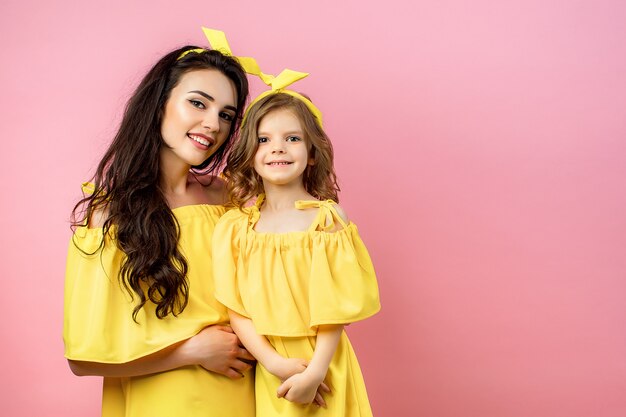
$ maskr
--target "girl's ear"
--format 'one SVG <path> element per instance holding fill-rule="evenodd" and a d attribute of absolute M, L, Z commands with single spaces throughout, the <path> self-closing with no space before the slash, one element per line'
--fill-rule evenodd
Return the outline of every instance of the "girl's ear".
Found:
<path fill-rule="evenodd" d="M 311 166 L 315 165 L 315 158 L 313 157 L 309 157 L 308 160 L 308 165 Z"/>

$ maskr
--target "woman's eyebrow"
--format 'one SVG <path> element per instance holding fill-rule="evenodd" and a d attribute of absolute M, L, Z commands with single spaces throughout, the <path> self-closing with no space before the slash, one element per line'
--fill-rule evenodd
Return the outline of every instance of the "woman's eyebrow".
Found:
<path fill-rule="evenodd" d="M 213 97 L 206 93 L 200 90 L 193 90 L 188 92 L 189 93 L 195 93 L 200 95 L 204 97 L 211 102 L 214 102 L 215 100 Z M 223 108 L 236 112 L 237 111 L 236 107 L 235 107 L 231 105 L 227 105 Z"/>

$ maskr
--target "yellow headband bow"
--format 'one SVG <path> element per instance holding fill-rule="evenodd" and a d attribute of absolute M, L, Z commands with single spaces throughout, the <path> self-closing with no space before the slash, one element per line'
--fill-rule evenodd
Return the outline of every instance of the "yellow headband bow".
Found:
<path fill-rule="evenodd" d="M 272 89 L 262 93 L 251 102 L 244 113 L 242 127 L 245 123 L 249 109 L 256 103 L 263 98 L 271 94 L 282 93 L 292 96 L 300 100 L 304 103 L 314 116 L 320 127 L 322 127 L 322 115 L 319 109 L 308 99 L 302 95 L 294 91 L 285 89 L 286 87 L 299 80 L 308 76 L 310 74 L 286 69 L 284 70 L 276 77 L 270 74 L 266 74 L 261 71 L 259 66 L 254 58 L 243 58 L 246 62 L 246 72 L 252 75 L 256 75 L 267 85 Z"/>
<path fill-rule="evenodd" d="M 287 69 L 283 70 L 278 76 L 263 73 L 255 59 L 250 57 L 237 57 L 233 55 L 225 36 L 224 32 L 218 30 L 201 27 L 209 43 L 213 50 L 217 50 L 227 56 L 231 56 L 236 58 L 246 73 L 257 76 L 267 85 L 272 89 L 261 94 L 251 102 L 247 109 L 261 99 L 271 94 L 279 93 L 284 93 L 292 96 L 300 100 L 305 104 L 315 117 L 320 127 L 322 127 L 322 115 L 320 111 L 309 99 L 294 91 L 285 89 L 289 85 L 309 75 L 308 73 L 299 72 Z M 201 53 L 207 50 L 202 48 L 197 48 L 185 51 L 176 59 L 179 60 L 191 53 Z M 245 122 L 248 111 L 244 113 L 242 124 Z"/>
<path fill-rule="evenodd" d="M 231 56 L 238 60 L 238 61 L 246 73 L 257 75 L 257 74 L 253 72 L 258 66 L 253 58 L 245 57 L 237 57 L 233 55 L 224 32 L 218 30 L 201 27 L 212 49 L 218 51 L 227 56 Z M 203 48 L 197 48 L 185 51 L 176 59 L 179 60 L 191 53 L 201 53 L 207 50 Z"/>

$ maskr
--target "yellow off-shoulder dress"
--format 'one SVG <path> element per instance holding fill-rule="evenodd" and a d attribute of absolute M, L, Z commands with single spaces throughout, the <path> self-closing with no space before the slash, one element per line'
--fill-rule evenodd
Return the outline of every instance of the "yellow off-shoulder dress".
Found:
<path fill-rule="evenodd" d="M 345 324 L 364 319 L 376 313 L 380 309 L 378 289 L 374 269 L 367 251 L 353 223 L 346 224 L 337 213 L 332 201 L 298 201 L 295 206 L 300 209 L 319 207 L 316 220 L 307 231 L 276 234 L 255 232 L 254 227 L 259 218 L 259 208 L 264 197 L 260 196 L 255 206 L 242 210 L 231 210 L 220 219 L 214 234 L 214 255 L 219 261 L 214 264 L 217 299 L 230 309 L 252 320 L 257 332 L 266 337 L 279 354 L 287 357 L 311 359 L 314 351 L 318 326 L 325 324 Z M 363 377 L 353 349 L 344 331 L 325 379 L 333 393 L 323 395 L 329 408 L 320 408 L 315 405 L 302 406 L 275 396 L 281 381 L 257 363 L 255 381 L 257 417 L 288 416 L 292 417 L 313 416 L 343 417 L 372 416 Z M 335 221 L 341 224 L 342 229 L 334 232 L 323 231 L 334 227 Z"/>
<path fill-rule="evenodd" d="M 102 228 L 81 227 L 77 229 L 69 245 L 65 285 L 64 328 L 65 355 L 68 359 L 106 363 L 125 363 L 155 352 L 194 335 L 208 325 L 229 323 L 227 309 L 215 299 L 212 266 L 213 260 L 211 244 L 215 224 L 225 211 L 223 206 L 201 204 L 174 208 L 173 212 L 180 225 L 180 248 L 188 263 L 189 301 L 183 312 L 176 317 L 156 318 L 154 304 L 147 303 L 137 316 L 137 324 L 132 320 L 132 313 L 135 303 L 126 290 L 121 288 L 118 278 L 121 263 L 125 255 L 117 247 L 112 237 L 106 236 L 104 248 L 99 248 L 103 238 Z M 253 375 L 250 371 L 243 379 L 233 380 L 198 366 L 188 366 L 164 372 L 138 377 L 116 378 L 104 377 L 102 416 L 107 417 L 255 417 Z"/>

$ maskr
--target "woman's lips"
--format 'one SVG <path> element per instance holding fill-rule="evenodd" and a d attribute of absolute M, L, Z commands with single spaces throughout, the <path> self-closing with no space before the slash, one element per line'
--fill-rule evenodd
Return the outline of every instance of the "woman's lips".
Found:
<path fill-rule="evenodd" d="M 190 133 L 187 136 L 193 141 L 197 144 L 202 145 L 203 148 L 207 149 L 216 142 L 213 138 L 212 138 L 202 134 Z"/>

